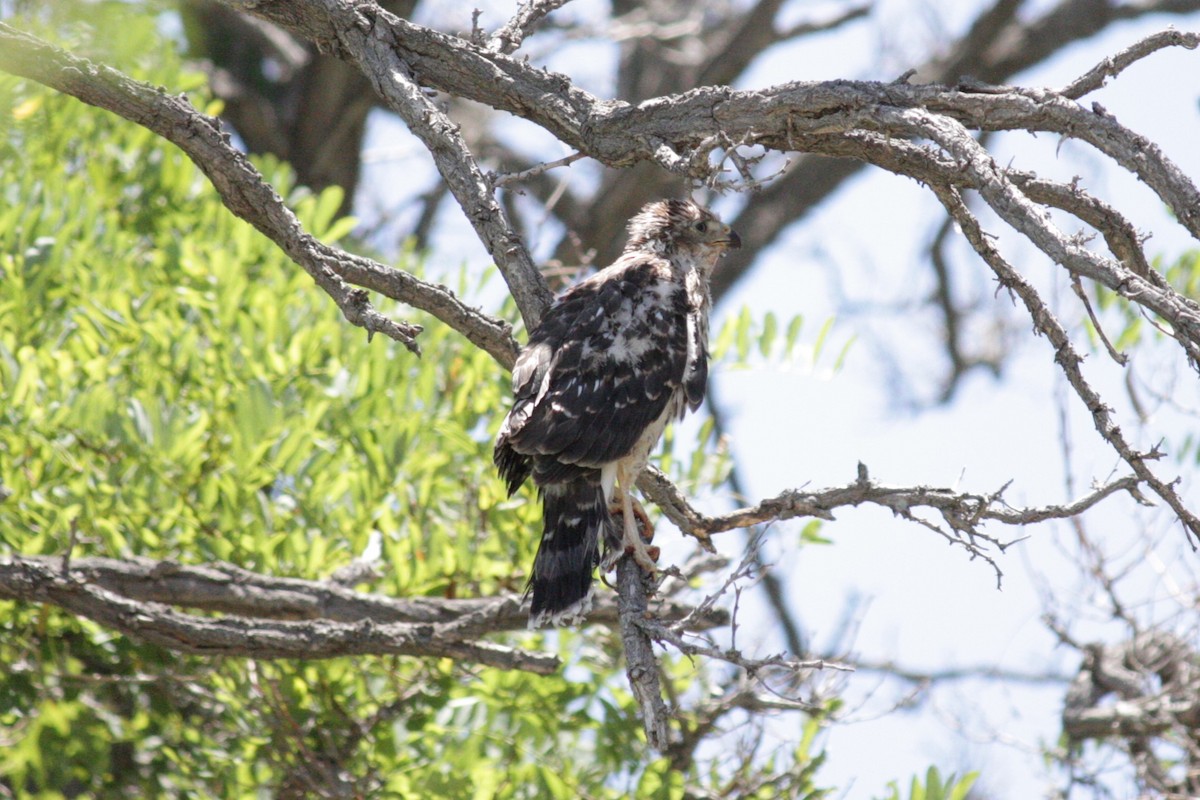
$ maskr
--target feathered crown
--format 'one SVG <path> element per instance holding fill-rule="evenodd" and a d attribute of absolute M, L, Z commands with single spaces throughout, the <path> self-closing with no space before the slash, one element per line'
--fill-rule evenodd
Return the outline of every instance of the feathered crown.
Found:
<path fill-rule="evenodd" d="M 669 199 L 654 201 L 647 204 L 629 221 L 627 249 L 642 249 L 648 246 L 657 249 L 669 249 L 673 242 L 673 232 L 701 218 L 707 212 L 691 200 Z"/>

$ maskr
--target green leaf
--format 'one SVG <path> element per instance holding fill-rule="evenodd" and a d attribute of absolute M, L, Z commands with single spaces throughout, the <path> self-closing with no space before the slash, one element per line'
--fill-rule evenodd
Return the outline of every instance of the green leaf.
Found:
<path fill-rule="evenodd" d="M 953 775 L 949 782 L 953 783 L 947 796 L 949 800 L 966 800 L 972 788 L 979 776 L 979 772 L 970 772 L 957 781 L 953 781 Z"/>
<path fill-rule="evenodd" d="M 841 371 L 852 346 L 856 340 L 856 336 L 850 336 L 839 351 L 832 369 L 836 372 Z"/>
<path fill-rule="evenodd" d="M 744 365 L 748 361 L 751 344 L 751 329 L 753 321 L 748 306 L 743 306 L 739 313 L 736 324 L 736 332 L 737 362 Z"/>
<path fill-rule="evenodd" d="M 788 359 L 792 358 L 796 344 L 802 329 L 804 320 L 803 315 L 796 315 L 789 323 L 786 331 L 785 340 L 784 356 Z"/>
<path fill-rule="evenodd" d="M 817 363 L 820 359 L 821 354 L 826 340 L 835 323 L 835 318 L 830 317 L 823 323 L 813 344 L 813 363 Z"/>
<path fill-rule="evenodd" d="M 770 356 L 774 342 L 778 332 L 778 321 L 775 313 L 769 311 L 765 316 L 763 323 L 763 329 L 759 339 L 759 348 L 761 355 L 765 358 Z"/>

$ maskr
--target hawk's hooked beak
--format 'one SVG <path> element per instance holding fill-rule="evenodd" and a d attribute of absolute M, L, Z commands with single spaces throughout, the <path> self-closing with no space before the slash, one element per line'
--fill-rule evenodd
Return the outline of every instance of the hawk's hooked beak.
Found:
<path fill-rule="evenodd" d="M 741 240 L 739 235 L 731 229 L 727 229 L 725 237 L 714 241 L 715 244 L 724 245 L 724 253 L 731 249 L 741 249 Z"/>

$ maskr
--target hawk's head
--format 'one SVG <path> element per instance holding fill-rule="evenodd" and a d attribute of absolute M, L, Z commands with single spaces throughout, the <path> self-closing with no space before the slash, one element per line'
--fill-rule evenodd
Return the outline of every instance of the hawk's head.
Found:
<path fill-rule="evenodd" d="M 740 237 L 711 212 L 689 200 L 670 199 L 650 202 L 631 220 L 628 227 L 629 237 L 625 250 L 649 250 L 668 256 L 690 257 L 706 264 L 709 269 L 727 249 L 741 247 Z"/>

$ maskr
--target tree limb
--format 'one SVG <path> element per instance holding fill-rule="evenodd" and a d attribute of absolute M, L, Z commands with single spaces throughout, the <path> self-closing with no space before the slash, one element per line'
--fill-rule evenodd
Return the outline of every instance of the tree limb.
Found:
<path fill-rule="evenodd" d="M 1155 0 L 1128 4 L 1097 3 L 1092 0 L 1062 0 L 1040 16 L 1030 19 L 1015 12 L 1025 4 L 1019 0 L 999 0 L 977 17 L 967 32 L 950 46 L 913 70 L 913 82 L 951 84 L 967 76 L 997 84 L 1047 59 L 1070 45 L 1094 35 L 1117 19 L 1141 18 L 1153 14 L 1184 14 L 1200 10 L 1200 0 Z M 787 174 L 764 191 L 750 196 L 745 206 L 730 223 L 742 234 L 743 248 L 727 257 L 714 283 L 714 299 L 718 300 L 746 274 L 761 251 L 772 245 L 787 226 L 805 216 L 864 166 L 850 161 L 805 155 L 794 160 Z"/>
<path fill-rule="evenodd" d="M 408 63 L 400 58 L 392 32 L 367 14 L 368 7 L 337 3 L 329 5 L 332 21 L 339 26 L 338 49 L 362 70 L 379 96 L 400 116 L 428 150 L 439 172 L 501 272 L 528 328 L 533 328 L 552 299 L 549 289 L 493 192 L 493 188 L 468 148 L 456 125 L 424 92 L 414 79 Z M 375 7 L 376 11 L 387 16 L 383 10 Z"/>
<path fill-rule="evenodd" d="M 1174 290 L 1162 276 L 1150 268 L 1142 248 L 1142 237 L 1116 209 L 1086 192 L 1074 181 L 1068 185 L 1037 177 L 1030 173 L 1002 170 L 988 162 L 981 147 L 958 140 L 965 152 L 981 155 L 980 169 L 962 169 L 959 161 L 942 152 L 879 132 L 853 131 L 837 141 L 796 133 L 792 143 L 825 154 L 858 158 L 898 174 L 907 175 L 926 184 L 983 190 L 990 182 L 995 186 L 1004 186 L 1001 202 L 1008 207 L 1013 220 L 1019 220 L 1033 243 L 1076 275 L 1098 282 L 1131 301 L 1156 312 L 1172 323 L 1170 332 L 1193 364 L 1200 368 L 1200 343 L 1197 339 L 1200 304 Z M 1116 261 L 1088 252 L 1080 240 L 1066 236 L 1047 221 L 1040 210 L 1030 205 L 1030 200 L 1067 211 L 1102 233 Z M 927 131 L 922 136 L 937 139 L 935 132 Z M 1014 194 L 1008 184 L 1020 190 Z"/>
<path fill-rule="evenodd" d="M 1013 508 L 1002 500 L 1006 486 L 989 495 L 956 492 L 950 489 L 929 487 L 891 487 L 878 484 L 869 478 L 866 467 L 860 464 L 857 480 L 845 486 L 819 490 L 789 490 L 752 506 L 713 516 L 705 515 L 694 508 L 686 497 L 658 469 L 650 468 L 643 474 L 638 486 L 659 505 L 666 516 L 682 531 L 697 538 L 705 547 L 710 547 L 713 534 L 767 522 L 803 517 L 832 520 L 835 509 L 870 504 L 885 507 L 897 515 L 922 524 L 992 565 L 999 577 L 1000 571 L 988 552 L 988 545 L 1002 551 L 1012 544 L 983 533 L 980 525 L 989 520 L 1017 526 L 1076 516 L 1116 492 L 1125 491 L 1140 499 L 1137 491 L 1141 477 L 1127 476 L 1100 486 L 1081 498 L 1065 504 L 1030 508 Z M 945 529 L 917 516 L 914 512 L 923 508 L 937 512 L 945 525 Z"/>
<path fill-rule="evenodd" d="M 1010 130 L 1045 131 L 1085 141 L 1133 173 L 1157 193 L 1194 237 L 1200 238 L 1200 191 L 1157 147 L 1099 110 L 1087 110 L 1053 91 L 972 85 L 958 89 L 856 81 L 794 82 L 755 91 L 736 91 L 723 87 L 704 87 L 680 96 L 656 98 L 637 104 L 604 102 L 572 85 L 569 80 L 499 53 L 486 52 L 464 40 L 425 29 L 370 6 L 357 6 L 354 14 L 340 0 L 309 0 L 287 4 L 286 15 L 277 3 L 257 3 L 250 10 L 347 56 L 358 54 L 379 90 L 396 94 L 410 69 L 416 81 L 529 119 L 580 152 L 616 168 L 647 160 L 698 181 L 712 177 L 708 155 L 725 141 L 783 150 L 831 148 L 866 129 L 885 138 L 938 137 L 937 127 L 953 122 L 981 131 Z M 1034 240 L 1056 260 L 1112 288 L 1128 285 L 1123 295 L 1166 319 L 1193 346 L 1200 346 L 1200 306 L 1165 287 L 1147 286 L 1075 247 Z M 518 255 L 505 273 L 527 318 L 540 293 L 523 285 L 533 274 Z M 480 235 L 504 270 L 503 245 L 508 235 L 490 230 Z M 1025 213 L 1004 217 L 1027 237 L 1046 232 Z M 363 62 L 363 28 L 389 46 L 370 48 L 371 62 Z M 923 180 L 937 168 L 938 158 L 915 155 L 924 165 L 910 174 Z M 1180 34 L 1170 41 L 1186 48 L 1200 45 L 1200 34 Z M 482 203 L 477 182 L 471 182 L 472 209 Z M 403 114 L 404 102 L 392 101 Z"/>
<path fill-rule="evenodd" d="M 159 603 L 132 600 L 76 577 L 48 561 L 12 559 L 0 563 L 0 598 L 48 603 L 150 643 L 181 652 L 266 659 L 283 658 L 320 659 L 354 655 L 400 655 L 426 657 L 446 657 L 506 669 L 520 669 L 548 675 L 561 667 L 555 655 L 528 652 L 492 643 L 447 636 L 445 624 L 377 623 L 367 618 L 354 623 L 323 620 L 287 621 L 252 619 L 237 616 L 203 617 L 183 613 Z"/>
<path fill-rule="evenodd" d="M 616 568 L 620 611 L 620 627 L 626 665 L 626 674 L 633 694 L 642 712 L 643 727 L 649 747 L 664 753 L 668 745 L 668 723 L 670 716 L 662 697 L 658 662 L 653 650 L 653 643 L 642 626 L 642 622 L 648 615 L 647 597 L 653 591 L 650 579 L 632 557 L 626 556 L 619 560 Z"/>
<path fill-rule="evenodd" d="M 534 323 L 548 296 L 522 247 L 508 247 L 515 239 L 456 132 L 412 84 L 412 80 L 530 119 L 573 148 L 611 166 L 628 166 L 645 160 L 700 181 L 712 176 L 708 155 L 725 141 L 792 151 L 799 146 L 818 151 L 867 130 L 887 138 L 940 137 L 953 122 L 979 131 L 1010 130 L 1046 131 L 1085 141 L 1139 177 L 1168 205 L 1191 234 L 1200 239 L 1200 191 L 1158 148 L 1098 110 L 1086 110 L 1054 91 L 971 85 L 959 89 L 855 81 L 795 82 L 750 92 L 707 86 L 679 96 L 650 99 L 638 105 L 600 101 L 567 80 L 500 53 L 487 52 L 462 39 L 413 25 L 371 5 L 350 6 L 340 0 L 247 3 L 225 0 L 264 17 L 359 63 L 377 88 L 426 143 L 510 284 L 528 323 Z M 1061 263 L 1120 292 L 1167 320 L 1190 347 L 1200 347 L 1200 306 L 1165 287 L 1152 285 L 1077 247 L 1046 236 L 1048 227 L 1026 213 L 1011 213 L 1013 196 L 990 194 L 1006 221 Z M 937 156 L 912 152 L 920 167 L 908 173 L 924 180 L 941 165 Z M 1180 34 L 1169 42 L 1186 48 L 1200 44 L 1200 34 Z"/>
<path fill-rule="evenodd" d="M 73 577 L 129 599 L 261 619 L 318 620 L 353 623 L 362 622 L 454 625 L 455 632 L 463 637 L 526 629 L 529 618 L 521 594 L 473 598 L 404 597 L 397 598 L 360 592 L 334 582 L 265 575 L 225 563 L 187 565 L 172 561 L 141 558 L 114 559 L 99 557 L 71 558 L 68 569 Z M 655 614 L 672 622 L 690 615 L 689 628 L 697 631 L 725 624 L 729 614 L 717 608 L 695 617 L 693 606 L 660 597 L 651 605 Z M 588 617 L 588 623 L 612 624 L 617 622 L 617 602 L 611 594 L 600 593 Z M 61 566 L 62 558 L 42 556 L 14 556 L 9 561 L 39 565 Z"/>
<path fill-rule="evenodd" d="M 1194 50 L 1197 46 L 1196 35 L 1169 29 L 1147 36 L 1113 56 L 1104 59 L 1090 70 L 1059 91 L 1065 98 L 1078 99 L 1104 86 L 1108 78 L 1117 76 L 1129 66 L 1163 48 L 1179 46 Z"/>

